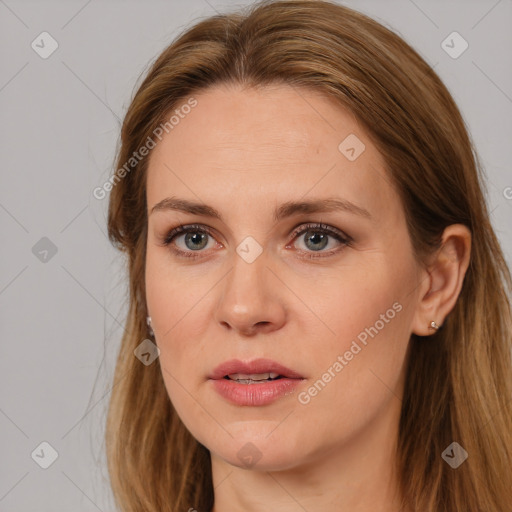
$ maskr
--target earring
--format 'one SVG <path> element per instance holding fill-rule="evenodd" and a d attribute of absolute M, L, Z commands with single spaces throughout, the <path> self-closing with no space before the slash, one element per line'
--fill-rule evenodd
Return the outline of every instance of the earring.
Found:
<path fill-rule="evenodd" d="M 431 328 L 437 331 L 438 329 L 439 331 L 440 326 L 437 325 L 435 321 L 431 321 L 430 325 L 430 329 Z"/>
<path fill-rule="evenodd" d="M 154 337 L 154 332 L 151 325 L 151 317 L 149 316 L 147 316 L 146 320 L 150 336 Z"/>

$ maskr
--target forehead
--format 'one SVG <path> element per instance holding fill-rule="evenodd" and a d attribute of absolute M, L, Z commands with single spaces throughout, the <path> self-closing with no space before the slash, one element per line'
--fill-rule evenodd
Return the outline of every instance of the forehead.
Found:
<path fill-rule="evenodd" d="M 264 204 L 337 194 L 348 200 L 362 205 L 378 216 L 381 209 L 396 201 L 397 197 L 388 180 L 382 157 L 370 140 L 362 126 L 350 111 L 316 92 L 306 89 L 282 85 L 255 89 L 232 85 L 221 85 L 193 94 L 198 104 L 181 116 L 179 122 L 157 144 L 150 155 L 147 183 L 149 208 L 168 194 L 195 200 L 200 199 L 221 209 L 229 198 L 231 207 L 247 208 Z"/>

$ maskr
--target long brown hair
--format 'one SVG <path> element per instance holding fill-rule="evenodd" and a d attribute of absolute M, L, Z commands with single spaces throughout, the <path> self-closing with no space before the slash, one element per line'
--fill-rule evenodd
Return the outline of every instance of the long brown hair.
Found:
<path fill-rule="evenodd" d="M 132 353 L 147 335 L 144 278 L 147 228 L 146 175 L 148 158 L 142 158 L 127 171 L 126 163 L 168 117 L 175 107 L 213 84 L 231 82 L 255 87 L 277 82 L 320 92 L 353 111 L 385 159 L 388 175 L 400 194 L 416 258 L 420 264 L 438 247 L 444 227 L 462 222 L 472 233 L 471 260 L 458 301 L 439 332 L 427 340 L 411 335 L 406 381 L 398 437 L 397 467 L 405 506 L 421 512 L 503 512 L 512 506 L 511 308 L 507 293 L 512 289 L 511 275 L 489 219 L 484 174 L 461 114 L 447 89 L 426 62 L 400 37 L 367 16 L 337 4 L 321 0 L 262 1 L 239 12 L 206 18 L 182 33 L 152 64 L 131 102 L 123 123 L 108 214 L 108 231 L 111 242 L 127 255 L 130 291 L 128 316 L 116 367 L 107 421 L 106 442 L 109 475 L 116 500 L 124 512 L 161 512 L 194 509 L 211 511 L 214 497 L 209 452 L 190 435 L 173 408 L 165 389 L 158 358 L 153 365 L 144 366 Z M 440 455 L 455 440 L 468 452 L 468 459 L 455 470 Z"/>

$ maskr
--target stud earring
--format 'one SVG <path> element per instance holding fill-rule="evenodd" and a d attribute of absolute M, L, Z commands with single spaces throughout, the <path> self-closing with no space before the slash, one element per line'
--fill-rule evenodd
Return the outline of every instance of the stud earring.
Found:
<path fill-rule="evenodd" d="M 154 332 L 152 328 L 151 321 L 151 317 L 149 316 L 147 316 L 146 320 L 150 336 L 154 337 Z"/>
<path fill-rule="evenodd" d="M 430 329 L 431 328 L 437 331 L 438 329 L 439 331 L 440 326 L 437 325 L 435 321 L 431 321 L 430 325 Z"/>

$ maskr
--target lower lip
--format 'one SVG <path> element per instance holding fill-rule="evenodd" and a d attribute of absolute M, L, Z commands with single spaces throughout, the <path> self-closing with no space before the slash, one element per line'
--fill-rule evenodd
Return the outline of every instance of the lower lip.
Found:
<path fill-rule="evenodd" d="M 303 379 L 282 378 L 271 381 L 253 384 L 242 384 L 230 379 L 221 378 L 212 381 L 215 390 L 223 397 L 235 405 L 246 406 L 262 406 L 273 402 L 279 398 L 293 393 L 294 389 L 301 383 Z"/>

